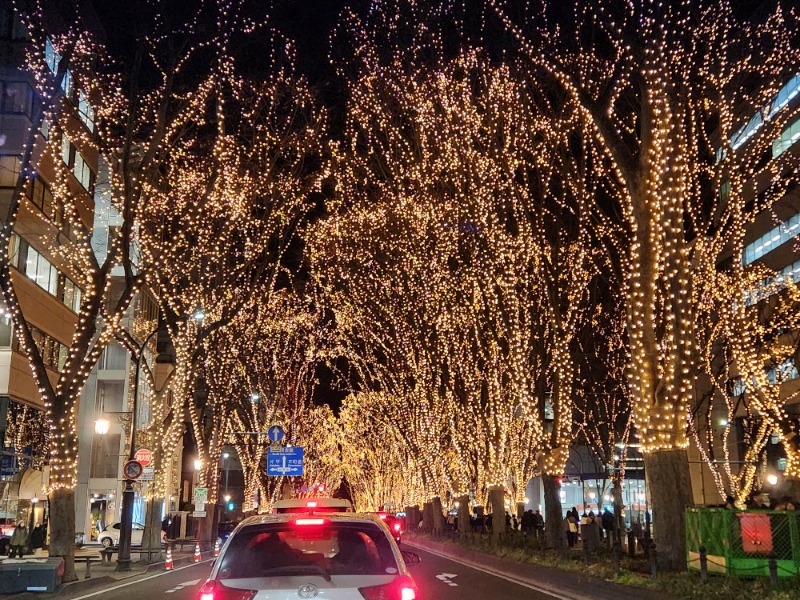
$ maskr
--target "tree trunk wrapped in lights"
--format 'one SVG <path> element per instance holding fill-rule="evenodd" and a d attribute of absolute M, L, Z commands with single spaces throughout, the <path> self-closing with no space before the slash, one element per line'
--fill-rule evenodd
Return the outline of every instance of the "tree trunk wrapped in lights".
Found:
<path fill-rule="evenodd" d="M 753 203 L 728 202 L 727 186 L 752 180 L 761 168 L 762 151 L 783 130 L 793 110 L 774 110 L 773 96 L 797 70 L 797 50 L 793 47 L 794 15 L 777 10 L 758 21 L 744 21 L 729 3 L 711 0 L 673 5 L 642 0 L 591 5 L 576 2 L 574 11 L 556 11 L 544 2 L 530 7 L 527 21 L 511 19 L 502 0 L 490 2 L 532 66 L 532 76 L 566 92 L 579 104 L 592 124 L 590 134 L 613 162 L 619 206 L 629 229 L 627 251 L 617 255 L 624 268 L 631 361 L 629 372 L 636 426 L 644 447 L 660 559 L 670 568 L 685 569 L 684 510 L 692 501 L 688 472 L 686 422 L 698 365 L 696 302 L 717 281 L 714 268 L 727 242 L 736 239 L 762 206 L 763 193 Z M 743 106 L 756 111 L 767 105 L 758 136 L 740 129 L 753 115 L 741 116 Z M 779 173 L 783 157 L 766 168 Z"/>

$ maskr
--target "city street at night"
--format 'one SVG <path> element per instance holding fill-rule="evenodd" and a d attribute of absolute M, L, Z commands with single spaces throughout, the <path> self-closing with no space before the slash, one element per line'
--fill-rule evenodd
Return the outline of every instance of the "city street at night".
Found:
<path fill-rule="evenodd" d="M 800 600 L 800 227 L 800 0 L 0 0 L 0 330 L 0 595 L 36 592 L 116 599 L 261 596 L 287 585 L 302 600 L 325 596 L 306 577 L 332 582 L 331 600 L 527 600 L 674 596 L 679 599 Z M 210 565 L 183 566 L 224 549 L 217 572 L 198 595 Z M 392 540 L 420 554 L 399 562 Z M 238 581 L 257 589 L 228 593 L 224 581 Z"/>

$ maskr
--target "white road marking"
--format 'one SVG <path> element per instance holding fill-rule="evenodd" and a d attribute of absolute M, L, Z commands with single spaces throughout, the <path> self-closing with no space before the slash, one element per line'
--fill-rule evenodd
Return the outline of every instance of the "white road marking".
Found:
<path fill-rule="evenodd" d="M 445 573 L 437 575 L 436 574 L 436 578 L 440 580 L 450 586 L 459 586 L 455 583 L 449 580 L 453 578 L 457 577 L 457 574 L 450 574 Z"/>
<path fill-rule="evenodd" d="M 194 563 L 177 568 L 169 571 L 165 571 L 139 579 L 121 584 L 113 587 L 104 589 L 81 596 L 73 598 L 72 600 L 82 600 L 100 595 L 106 594 L 109 592 L 159 577 L 166 575 L 201 564 L 214 561 L 212 559 L 208 559 L 198 563 Z"/>
<path fill-rule="evenodd" d="M 487 574 L 500 578 L 515 584 L 547 595 L 560 600 L 575 600 L 572 598 L 561 595 L 547 589 L 524 582 L 507 576 L 497 571 L 482 566 L 464 559 L 458 559 L 422 546 L 417 546 L 410 542 L 403 542 L 409 546 L 417 548 L 423 551 L 448 560 L 457 564 L 462 565 Z"/>

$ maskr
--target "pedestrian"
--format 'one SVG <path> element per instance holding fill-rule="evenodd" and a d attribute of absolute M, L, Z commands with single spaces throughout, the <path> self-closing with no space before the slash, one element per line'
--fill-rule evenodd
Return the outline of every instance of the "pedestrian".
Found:
<path fill-rule="evenodd" d="M 582 536 L 584 543 L 588 543 L 590 551 L 593 552 L 597 551 L 600 544 L 600 524 L 594 512 L 590 510 L 586 518 L 587 524 L 585 533 Z"/>
<path fill-rule="evenodd" d="M 607 541 L 607 545 L 610 547 L 612 543 L 611 541 L 615 527 L 615 521 L 613 513 L 607 508 L 605 508 L 601 518 L 601 522 Z"/>
<path fill-rule="evenodd" d="M 530 535 L 533 531 L 533 517 L 532 510 L 529 509 L 523 513 L 521 520 L 521 524 L 522 530 L 525 535 Z"/>
<path fill-rule="evenodd" d="M 12 535 L 10 543 L 11 549 L 10 558 L 14 558 L 18 555 L 21 559 L 24 556 L 25 550 L 29 543 L 29 534 L 27 526 L 24 521 L 19 521 Z"/>
<path fill-rule="evenodd" d="M 568 511 L 567 515 L 564 522 L 565 529 L 567 536 L 568 547 L 572 548 L 576 545 L 578 534 L 578 523 L 572 511 Z"/>
<path fill-rule="evenodd" d="M 797 504 L 790 496 L 786 495 L 780 498 L 780 502 L 776 505 L 775 510 L 786 510 L 793 511 L 797 510 Z"/>
<path fill-rule="evenodd" d="M 519 523 L 516 515 L 512 515 L 511 520 L 511 524 L 513 532 L 514 531 L 518 531 L 519 527 Z"/>
<path fill-rule="evenodd" d="M 727 495 L 725 504 L 724 505 L 725 508 L 730 510 L 734 510 L 736 509 L 735 504 L 735 500 L 733 496 L 729 495 Z"/>
<path fill-rule="evenodd" d="M 532 515 L 533 521 L 533 525 L 535 532 L 537 538 L 543 539 L 545 524 L 543 516 L 541 514 L 540 510 L 537 509 L 535 514 Z"/>
<path fill-rule="evenodd" d="M 40 555 L 46 539 L 46 524 L 39 524 L 32 530 L 30 538 L 30 545 L 35 557 Z"/>
<path fill-rule="evenodd" d="M 505 525 L 506 531 L 512 530 L 511 529 L 512 521 L 510 513 L 507 511 L 505 511 Z"/>

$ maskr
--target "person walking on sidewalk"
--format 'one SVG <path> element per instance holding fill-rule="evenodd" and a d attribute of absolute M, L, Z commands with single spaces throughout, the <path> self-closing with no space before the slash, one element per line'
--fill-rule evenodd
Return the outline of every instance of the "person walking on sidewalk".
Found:
<path fill-rule="evenodd" d="M 12 535 L 10 543 L 11 549 L 10 558 L 18 557 L 23 558 L 25 549 L 28 545 L 29 539 L 29 533 L 25 521 L 19 521 Z"/>

